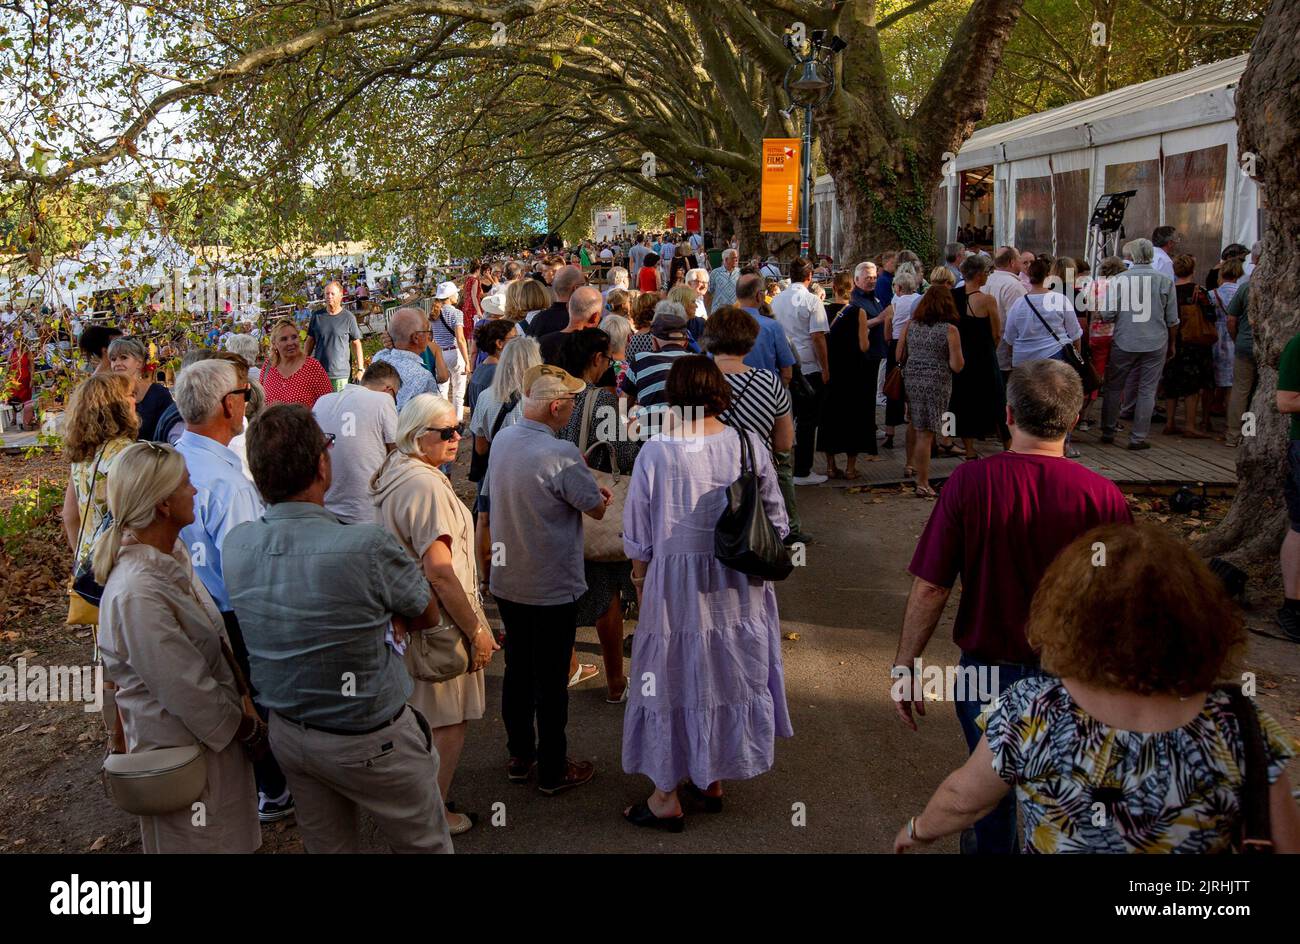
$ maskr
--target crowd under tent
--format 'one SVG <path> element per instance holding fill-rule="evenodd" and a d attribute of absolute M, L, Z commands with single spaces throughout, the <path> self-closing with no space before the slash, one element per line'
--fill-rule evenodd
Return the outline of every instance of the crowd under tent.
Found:
<path fill-rule="evenodd" d="M 1250 246 L 1262 229 L 1261 195 L 1238 156 L 1235 94 L 1248 57 L 1243 55 L 1127 87 L 1106 94 L 979 130 L 967 140 L 956 157 L 954 172 L 938 189 L 933 202 L 936 243 L 955 241 L 965 229 L 992 225 L 994 245 L 1011 244 L 1022 250 L 1083 257 L 1092 209 L 1102 194 L 1135 189 L 1124 218 L 1126 238 L 1148 237 L 1157 225 L 1174 225 L 1182 235 L 1181 249 L 1195 255 L 1200 274 L 1211 268 L 1225 245 L 1235 242 Z M 834 205 L 834 182 L 825 175 L 815 185 L 814 246 L 838 259 L 843 242 Z"/>

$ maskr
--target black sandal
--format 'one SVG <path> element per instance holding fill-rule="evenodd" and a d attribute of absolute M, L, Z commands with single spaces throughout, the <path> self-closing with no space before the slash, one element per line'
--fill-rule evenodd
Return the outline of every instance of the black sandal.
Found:
<path fill-rule="evenodd" d="M 711 814 L 721 813 L 723 808 L 723 797 L 710 795 L 689 780 L 680 788 L 695 800 L 702 802 L 704 811 Z"/>
<path fill-rule="evenodd" d="M 655 815 L 646 802 L 642 801 L 634 805 L 627 811 L 623 815 L 626 820 L 637 826 L 658 829 L 673 833 L 680 833 L 684 830 L 685 816 L 680 814 L 676 817 L 662 818 Z"/>

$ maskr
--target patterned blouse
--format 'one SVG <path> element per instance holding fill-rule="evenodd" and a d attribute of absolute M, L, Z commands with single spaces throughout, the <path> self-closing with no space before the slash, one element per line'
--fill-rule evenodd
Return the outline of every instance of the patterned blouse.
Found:
<path fill-rule="evenodd" d="M 1210 693 L 1200 714 L 1187 725 L 1169 732 L 1147 733 L 1117 730 L 1093 718 L 1074 702 L 1060 678 L 1036 675 L 1009 686 L 979 719 L 994 757 L 994 772 L 1015 788 L 1024 830 L 1026 852 L 1151 853 L 1215 853 L 1229 851 L 1240 821 L 1239 794 L 1243 779 L 1244 749 L 1227 694 L 1219 689 Z M 1263 711 L 1258 712 L 1268 763 L 1268 782 L 1276 783 L 1300 745 Z"/>
<path fill-rule="evenodd" d="M 80 562 L 90 553 L 107 508 L 107 476 L 119 454 L 135 440 L 123 437 L 108 441 L 88 459 L 72 463 L 70 470 L 71 482 L 80 513 L 80 543 L 77 549 L 75 561 Z M 92 472 L 94 476 L 93 489 L 91 481 Z"/>

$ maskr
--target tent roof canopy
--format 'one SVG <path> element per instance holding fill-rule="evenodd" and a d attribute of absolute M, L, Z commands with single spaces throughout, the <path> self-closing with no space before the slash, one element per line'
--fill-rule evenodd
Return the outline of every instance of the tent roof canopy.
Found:
<path fill-rule="evenodd" d="M 1126 87 L 1105 94 L 978 130 L 963 145 L 955 161 L 959 169 L 1096 146 L 1138 137 L 1234 119 L 1233 91 L 1246 67 L 1247 54 Z"/>

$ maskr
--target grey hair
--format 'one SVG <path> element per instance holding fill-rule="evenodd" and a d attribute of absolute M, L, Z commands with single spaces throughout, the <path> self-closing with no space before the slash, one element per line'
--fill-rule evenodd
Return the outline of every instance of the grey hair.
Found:
<path fill-rule="evenodd" d="M 965 251 L 965 245 L 961 242 L 951 242 L 945 245 L 944 250 L 945 261 L 951 263 L 955 263 L 960 255 Z"/>
<path fill-rule="evenodd" d="M 681 303 L 668 299 L 664 299 L 655 304 L 654 311 L 654 315 L 657 316 L 661 314 L 675 314 L 685 320 L 688 318 L 687 314 L 684 307 Z"/>
<path fill-rule="evenodd" d="M 703 268 L 693 268 L 686 273 L 685 280 L 688 284 L 694 282 L 701 281 L 701 276 L 705 282 L 709 279 L 709 272 Z"/>
<path fill-rule="evenodd" d="M 395 450 L 409 456 L 421 455 L 418 440 L 426 427 L 432 425 L 440 416 L 454 416 L 455 409 L 452 403 L 443 397 L 428 392 L 412 397 L 404 406 L 400 412 L 396 436 Z"/>
<path fill-rule="evenodd" d="M 243 358 L 249 366 L 255 366 L 260 349 L 258 340 L 247 334 L 233 334 L 227 339 L 226 346 L 227 351 L 237 354 Z"/>
<path fill-rule="evenodd" d="M 491 388 L 492 394 L 499 404 L 505 404 L 515 396 L 522 393 L 523 377 L 528 368 L 542 363 L 538 341 L 531 337 L 519 337 L 504 346 L 494 373 Z"/>
<path fill-rule="evenodd" d="M 388 328 L 394 347 L 405 350 L 410 343 L 412 335 L 425 329 L 428 323 L 428 317 L 421 309 L 413 307 L 403 307 L 394 312 L 390 319 Z"/>
<path fill-rule="evenodd" d="M 919 277 L 912 263 L 899 263 L 896 268 L 892 282 L 893 292 L 900 294 L 907 294 L 917 291 L 919 284 Z"/>
<path fill-rule="evenodd" d="M 609 352 L 625 352 L 628 339 L 632 332 L 631 322 L 626 318 L 620 315 L 609 315 L 604 317 L 598 327 L 610 337 Z"/>
<path fill-rule="evenodd" d="M 727 248 L 722 253 L 721 259 L 725 260 L 728 258 L 738 258 L 739 254 L 738 250 L 731 248 Z"/>
<path fill-rule="evenodd" d="M 603 305 L 603 300 L 598 289 L 591 286 L 581 286 L 573 291 L 566 305 L 571 324 L 584 324 L 590 321 L 592 317 L 599 314 Z"/>
<path fill-rule="evenodd" d="M 106 356 L 110 361 L 115 354 L 125 354 L 139 359 L 142 363 L 142 371 L 148 363 L 148 350 L 144 342 L 137 338 L 128 336 L 114 338 L 108 345 Z"/>
<path fill-rule="evenodd" d="M 1082 407 L 1084 394 L 1081 382 L 1075 370 L 1062 361 L 1047 359 L 1036 359 L 1024 362 L 1013 369 L 1007 384 L 1007 403 L 1010 408 L 1014 425 L 1029 436 L 1042 440 L 1061 440 L 1069 432 Z"/>
<path fill-rule="evenodd" d="M 1150 264 L 1154 257 L 1154 246 L 1150 239 L 1142 238 L 1137 238 L 1125 244 L 1124 251 L 1128 253 L 1134 264 Z"/>
<path fill-rule="evenodd" d="M 618 285 L 627 288 L 630 284 L 630 276 L 629 272 L 625 267 L 619 266 L 609 268 L 608 279 L 611 285 Z"/>
<path fill-rule="evenodd" d="M 181 370 L 176 379 L 173 395 L 178 410 L 188 426 L 201 424 L 216 412 L 225 396 L 233 390 L 238 381 L 238 376 L 234 365 L 227 360 L 209 359 L 191 365 Z"/>
<path fill-rule="evenodd" d="M 864 261 L 855 266 L 853 275 L 855 280 L 862 277 L 865 272 L 869 269 L 876 271 L 877 267 L 875 263 L 871 261 Z"/>

